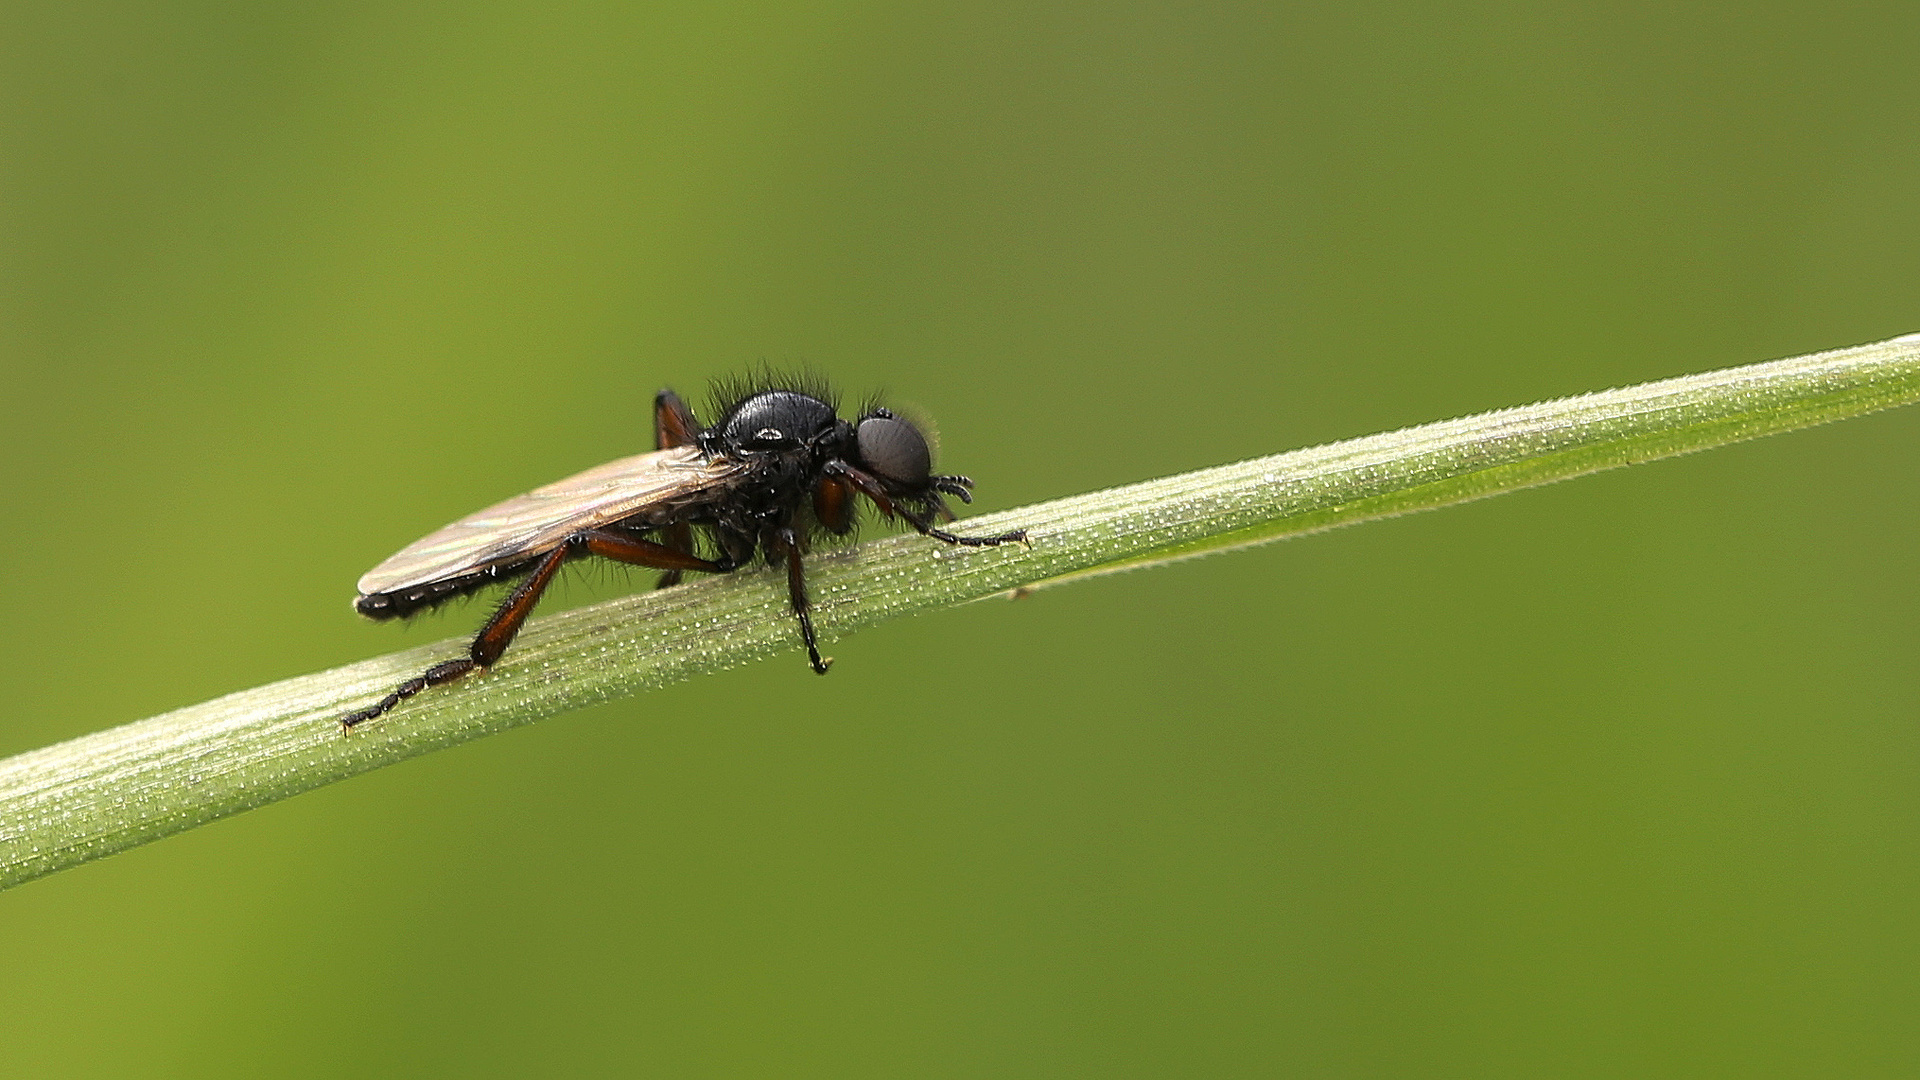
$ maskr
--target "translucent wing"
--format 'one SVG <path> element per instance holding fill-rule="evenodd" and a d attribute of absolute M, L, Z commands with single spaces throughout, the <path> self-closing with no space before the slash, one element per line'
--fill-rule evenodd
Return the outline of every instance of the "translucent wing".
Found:
<path fill-rule="evenodd" d="M 604 526 L 652 508 L 665 508 L 744 471 L 740 462 L 726 459 L 704 460 L 699 448 L 687 446 L 615 460 L 508 500 L 457 521 L 412 544 L 369 571 L 357 584 L 362 596 L 393 592 L 520 561 L 548 552 L 579 531 Z"/>

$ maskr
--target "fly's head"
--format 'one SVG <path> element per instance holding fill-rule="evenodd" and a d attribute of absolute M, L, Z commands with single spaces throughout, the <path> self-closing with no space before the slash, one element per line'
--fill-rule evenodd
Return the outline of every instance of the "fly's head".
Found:
<path fill-rule="evenodd" d="M 928 439 L 913 423 L 883 408 L 874 408 L 853 423 L 847 463 L 869 475 L 896 501 L 917 504 L 944 515 L 945 508 L 939 497 L 948 493 L 970 504 L 972 482 L 966 477 L 932 473 L 932 453 Z"/>

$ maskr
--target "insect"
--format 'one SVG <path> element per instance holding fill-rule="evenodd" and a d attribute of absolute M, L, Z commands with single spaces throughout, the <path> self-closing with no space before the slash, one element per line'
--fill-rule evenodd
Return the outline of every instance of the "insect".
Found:
<path fill-rule="evenodd" d="M 831 662 L 818 652 L 802 559 L 819 531 L 846 536 L 856 525 L 856 496 L 871 501 L 884 518 L 903 520 L 925 536 L 956 546 L 979 547 L 1026 541 L 1024 529 L 981 538 L 954 535 L 934 525 L 954 518 L 943 495 L 971 503 L 971 479 L 933 473 L 929 441 L 913 423 L 879 406 L 868 406 L 852 421 L 841 419 L 824 387 L 765 378 L 720 391 L 719 421 L 708 428 L 672 390 L 661 390 L 654 402 L 655 451 L 610 462 L 472 514 L 406 547 L 359 579 L 355 610 L 378 621 L 408 616 L 499 582 L 520 579 L 470 643 L 467 656 L 434 665 L 369 706 L 341 718 L 345 729 L 380 716 L 421 691 L 491 667 L 504 653 L 566 560 L 591 556 L 663 571 L 658 587 L 677 585 L 685 572 L 726 573 L 750 564 L 757 555 L 786 571 L 789 598 L 813 671 L 825 674 Z"/>

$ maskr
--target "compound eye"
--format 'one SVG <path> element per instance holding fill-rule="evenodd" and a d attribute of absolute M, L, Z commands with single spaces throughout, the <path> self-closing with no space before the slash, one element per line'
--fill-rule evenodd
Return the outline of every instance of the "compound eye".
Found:
<path fill-rule="evenodd" d="M 856 429 L 857 450 L 862 463 L 871 471 L 886 479 L 905 484 L 925 484 L 931 472 L 931 454 L 926 438 L 915 428 L 906 422 L 890 416 L 875 415 L 862 419 Z"/>

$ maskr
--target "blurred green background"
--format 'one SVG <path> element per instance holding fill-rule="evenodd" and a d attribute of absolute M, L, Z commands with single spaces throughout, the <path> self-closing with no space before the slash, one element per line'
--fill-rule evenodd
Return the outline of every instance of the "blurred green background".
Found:
<path fill-rule="evenodd" d="M 5 447 L 0 752 L 15 752 L 264 682 L 471 631 L 475 606 L 399 629 L 349 614 L 356 576 L 409 540 L 484 503 L 649 444 L 648 399 L 764 360 L 817 365 L 853 395 L 882 387 L 940 420 L 944 459 L 997 508 L 1455 414 L 1920 331 L 1920 6 L 1889 3 L 1075 4 L 9 4 L 0 23 L 0 446 Z M 0 895 L 0 1071 L 17 1076 L 1484 1076 L 1895 1076 L 1920 1072 L 1920 485 L 1920 412 L 1907 411 L 1248 552 L 895 623 L 837 642 L 828 680 L 793 655 L 409 762 Z M 570 585 L 560 605 L 640 587 L 617 574 Z"/>

